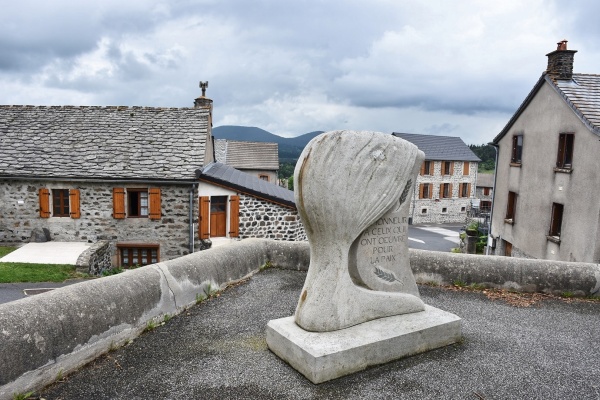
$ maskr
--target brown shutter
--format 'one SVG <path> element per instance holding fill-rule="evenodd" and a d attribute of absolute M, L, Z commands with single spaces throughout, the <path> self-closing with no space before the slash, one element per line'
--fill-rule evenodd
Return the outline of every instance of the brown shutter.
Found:
<path fill-rule="evenodd" d="M 199 239 L 208 239 L 210 236 L 209 226 L 210 218 L 210 198 L 207 196 L 201 196 L 199 199 Z"/>
<path fill-rule="evenodd" d="M 70 217 L 74 219 L 76 219 L 80 218 L 80 193 L 79 189 L 72 189 L 69 191 L 70 201 L 69 199 L 70 205 Z"/>
<path fill-rule="evenodd" d="M 240 199 L 239 196 L 230 196 L 230 228 L 229 237 L 239 237 L 239 203 Z"/>
<path fill-rule="evenodd" d="M 450 175 L 453 175 L 454 169 L 454 162 L 452 161 L 448 162 L 450 163 Z"/>
<path fill-rule="evenodd" d="M 432 183 L 428 183 L 429 187 L 428 198 L 431 199 L 433 195 L 433 185 Z"/>
<path fill-rule="evenodd" d="M 452 183 L 447 184 L 449 185 L 448 190 L 449 198 L 453 198 L 452 189 Z"/>
<path fill-rule="evenodd" d="M 458 198 L 463 197 L 463 189 L 464 183 L 459 183 L 459 189 Z"/>
<path fill-rule="evenodd" d="M 463 175 L 469 175 L 470 163 L 466 161 L 464 162 L 463 163 Z"/>
<path fill-rule="evenodd" d="M 123 219 L 126 217 L 125 208 L 125 188 L 113 188 L 113 218 L 118 219 Z"/>
<path fill-rule="evenodd" d="M 43 218 L 49 218 L 50 216 L 50 201 L 49 203 L 50 195 L 50 190 L 46 188 L 43 188 L 39 189 L 39 197 L 40 217 Z"/>
<path fill-rule="evenodd" d="M 444 184 L 442 183 L 440 183 L 439 186 L 439 198 L 442 199 L 443 197 Z"/>
<path fill-rule="evenodd" d="M 426 162 L 424 161 L 422 164 L 420 171 L 420 175 L 425 175 L 426 171 L 425 170 L 425 166 Z"/>
<path fill-rule="evenodd" d="M 420 184 L 419 189 L 419 199 L 425 198 L 424 197 L 424 188 L 425 184 Z"/>
<path fill-rule="evenodd" d="M 161 218 L 161 193 L 160 188 L 148 188 L 149 204 L 149 218 L 152 220 L 157 220 Z"/>
<path fill-rule="evenodd" d="M 471 184 L 469 183 L 467 183 L 467 197 L 471 197 Z"/>

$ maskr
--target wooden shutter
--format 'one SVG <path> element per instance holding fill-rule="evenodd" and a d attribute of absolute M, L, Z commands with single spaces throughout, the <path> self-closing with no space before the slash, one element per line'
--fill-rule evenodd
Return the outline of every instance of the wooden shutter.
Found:
<path fill-rule="evenodd" d="M 471 197 L 471 184 L 469 183 L 467 183 L 467 197 Z"/>
<path fill-rule="evenodd" d="M 159 220 L 161 217 L 161 193 L 160 188 L 148 188 L 149 204 L 149 218 L 152 220 Z"/>
<path fill-rule="evenodd" d="M 229 237 L 239 237 L 239 203 L 240 199 L 239 196 L 230 196 L 229 202 L 230 202 L 230 228 Z"/>
<path fill-rule="evenodd" d="M 454 169 L 454 163 L 453 161 L 449 161 L 450 165 L 450 175 L 453 175 Z"/>
<path fill-rule="evenodd" d="M 430 200 L 433 196 L 433 184 L 431 183 L 426 184 L 429 186 L 428 197 Z"/>
<path fill-rule="evenodd" d="M 449 183 L 448 186 L 448 198 L 452 198 L 453 197 L 452 190 L 452 183 Z"/>
<path fill-rule="evenodd" d="M 470 169 L 470 163 L 466 161 L 464 162 L 463 163 L 463 175 L 469 175 Z"/>
<path fill-rule="evenodd" d="M 420 184 L 419 189 L 419 199 L 425 198 L 424 197 L 424 188 L 425 184 Z"/>
<path fill-rule="evenodd" d="M 424 175 L 426 174 L 425 167 L 426 163 L 425 160 L 422 164 L 420 171 L 420 175 Z"/>
<path fill-rule="evenodd" d="M 207 239 L 210 237 L 210 233 L 209 229 L 210 225 L 210 198 L 207 196 L 201 196 L 199 199 L 199 231 L 198 229 L 200 239 Z"/>
<path fill-rule="evenodd" d="M 123 219 L 126 217 L 125 208 L 125 188 L 113 188 L 113 218 L 118 219 Z"/>
<path fill-rule="evenodd" d="M 439 198 L 442 199 L 443 197 L 444 184 L 442 183 L 440 183 L 439 186 Z"/>
<path fill-rule="evenodd" d="M 40 189 L 39 190 L 39 197 L 40 217 L 43 218 L 49 218 L 50 216 L 50 190 L 46 188 L 42 188 Z"/>
<path fill-rule="evenodd" d="M 71 189 L 69 192 L 69 196 L 70 216 L 71 218 L 76 219 L 80 218 L 80 193 L 79 189 Z"/>

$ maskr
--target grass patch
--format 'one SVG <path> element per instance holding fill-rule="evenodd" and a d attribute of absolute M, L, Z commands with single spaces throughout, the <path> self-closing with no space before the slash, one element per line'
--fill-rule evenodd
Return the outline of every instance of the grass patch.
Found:
<path fill-rule="evenodd" d="M 0 283 L 35 282 L 62 282 L 68 279 L 85 277 L 86 275 L 76 271 L 75 265 L 45 264 L 17 263 L 4 263 L 0 262 Z"/>
<path fill-rule="evenodd" d="M 1 258 L 8 254 L 17 249 L 17 247 L 14 247 L 0 246 L 0 258 Z"/>

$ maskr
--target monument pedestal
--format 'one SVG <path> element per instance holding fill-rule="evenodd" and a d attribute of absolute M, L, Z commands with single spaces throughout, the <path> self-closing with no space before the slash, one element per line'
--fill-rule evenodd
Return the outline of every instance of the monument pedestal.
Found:
<path fill-rule="evenodd" d="M 374 366 L 448 345 L 459 341 L 461 337 L 461 319 L 455 315 L 427 305 L 425 311 L 377 319 L 347 328 L 329 332 L 307 332 L 295 324 L 294 316 L 268 321 L 266 338 L 269 349 L 301 373 L 312 382 L 317 384 L 356 372 Z"/>

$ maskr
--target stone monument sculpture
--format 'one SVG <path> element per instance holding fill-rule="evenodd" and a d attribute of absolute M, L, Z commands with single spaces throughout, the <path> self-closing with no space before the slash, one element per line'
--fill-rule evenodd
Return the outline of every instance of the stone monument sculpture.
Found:
<path fill-rule="evenodd" d="M 304 149 L 296 166 L 294 174 L 296 204 L 310 244 L 310 265 L 294 316 L 271 321 L 267 326 L 267 343 L 270 349 L 312 381 L 318 383 L 375 365 L 449 344 L 459 340 L 461 334 L 460 317 L 426 305 L 422 302 L 410 267 L 407 240 L 407 217 L 410 199 L 418 171 L 425 155 L 413 144 L 393 136 L 375 132 L 333 131 L 316 136 Z"/>

